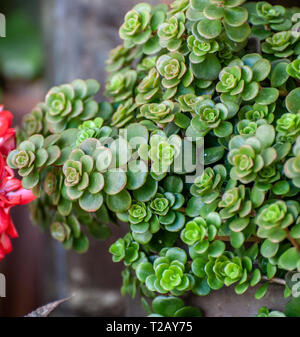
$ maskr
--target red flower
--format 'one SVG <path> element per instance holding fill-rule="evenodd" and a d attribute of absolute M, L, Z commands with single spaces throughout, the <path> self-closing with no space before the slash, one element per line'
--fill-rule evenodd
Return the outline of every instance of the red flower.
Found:
<path fill-rule="evenodd" d="M 13 116 L 9 111 L 3 110 L 3 106 L 0 106 L 0 260 L 4 258 L 5 255 L 12 251 L 12 247 L 10 238 L 16 238 L 18 234 L 10 217 L 9 212 L 11 207 L 28 203 L 36 199 L 32 192 L 23 188 L 20 180 L 15 178 L 13 170 L 6 165 L 6 160 L 5 158 L 11 150 L 15 149 L 15 129 L 10 128 Z"/>
<path fill-rule="evenodd" d="M 10 151 L 12 151 L 15 147 L 15 130 L 12 128 L 10 128 L 12 122 L 13 116 L 10 111 L 3 110 L 3 105 L 0 105 L 0 153 L 4 156 L 6 157 Z"/>

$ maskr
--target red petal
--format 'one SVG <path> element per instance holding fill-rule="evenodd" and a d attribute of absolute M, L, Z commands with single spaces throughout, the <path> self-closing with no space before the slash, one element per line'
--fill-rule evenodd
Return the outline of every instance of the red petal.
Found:
<path fill-rule="evenodd" d="M 8 129 L 6 133 L 0 137 L 0 153 L 6 157 L 8 156 L 9 152 L 11 152 L 16 147 L 15 130 L 13 129 Z"/>
<path fill-rule="evenodd" d="M 5 178 L 0 186 L 0 194 L 3 190 L 4 191 L 7 193 L 14 191 L 20 188 L 22 188 L 21 181 L 15 178 L 10 179 Z"/>
<path fill-rule="evenodd" d="M 10 127 L 12 122 L 13 116 L 11 112 L 6 110 L 3 110 L 3 106 L 1 106 L 0 111 L 0 136 L 2 137 L 7 131 Z"/>
<path fill-rule="evenodd" d="M 5 173 L 5 162 L 3 157 L 1 153 L 0 154 L 0 184 L 3 181 Z"/>
<path fill-rule="evenodd" d="M 7 210 L 7 212 L 2 208 L 0 208 L 0 234 L 6 231 L 9 226 L 11 220 L 9 215 Z"/>
<path fill-rule="evenodd" d="M 10 217 L 10 220 L 8 228 L 6 232 L 6 234 L 10 236 L 12 238 L 16 238 L 18 237 L 18 233 Z"/>
<path fill-rule="evenodd" d="M 10 238 L 4 233 L 1 235 L 0 236 L 0 250 L 2 247 L 3 252 L 6 254 L 11 252 L 12 251 L 12 247 Z"/>
<path fill-rule="evenodd" d="M 17 198 L 19 200 L 17 204 L 22 205 L 32 202 L 36 198 L 32 192 L 31 190 L 27 190 L 23 188 L 19 188 L 19 189 L 13 192 L 8 193 L 7 195 L 10 199 L 12 196 L 14 201 L 16 197 Z"/>

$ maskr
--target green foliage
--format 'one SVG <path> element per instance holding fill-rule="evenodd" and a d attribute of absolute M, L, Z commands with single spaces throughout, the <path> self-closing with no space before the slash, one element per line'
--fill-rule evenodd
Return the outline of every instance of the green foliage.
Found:
<path fill-rule="evenodd" d="M 115 262 L 119 262 L 124 259 L 124 261 L 125 265 L 129 265 L 131 264 L 138 259 L 139 255 L 139 245 L 137 242 L 133 241 L 131 236 L 129 233 L 123 238 L 118 239 L 113 245 L 112 244 L 109 250 L 112 255 L 113 255 L 113 261 Z"/>
<path fill-rule="evenodd" d="M 204 99 L 204 100 L 197 102 L 195 107 L 196 115 L 191 122 L 191 127 L 194 131 L 199 137 L 204 136 L 209 132 L 213 130 L 213 131 L 216 136 L 221 138 L 229 136 L 232 132 L 233 128 L 231 123 L 226 121 L 229 115 L 233 114 L 226 105 L 227 104 L 217 103 L 209 99 Z"/>
<path fill-rule="evenodd" d="M 46 105 L 43 103 L 39 103 L 31 112 L 31 113 L 25 115 L 23 119 L 23 128 L 27 136 L 32 136 L 32 135 L 41 133 L 44 134 L 48 132 L 47 127 L 45 121 L 45 117 L 47 109 Z"/>
<path fill-rule="evenodd" d="M 72 121 L 72 127 L 74 123 L 73 119 L 78 119 L 79 121 L 88 120 L 94 117 L 98 111 L 98 104 L 91 98 L 99 91 L 100 87 L 99 83 L 96 81 L 91 79 L 86 81 L 80 80 L 74 80 L 71 84 L 67 84 L 51 88 L 46 97 L 45 102 L 47 106 L 46 119 L 52 132 L 60 132 L 71 126 L 68 123 Z"/>
<path fill-rule="evenodd" d="M 152 303 L 153 312 L 148 317 L 202 317 L 202 312 L 197 308 L 192 307 L 188 306 L 184 306 L 184 302 L 180 298 L 172 296 L 157 296 Z"/>
<path fill-rule="evenodd" d="M 300 138 L 298 137 L 295 144 L 293 148 L 293 153 L 295 155 L 286 161 L 284 168 L 285 175 L 289 178 L 292 179 L 293 184 L 297 187 L 300 188 L 300 161 Z"/>
<path fill-rule="evenodd" d="M 278 311 L 271 311 L 266 307 L 261 307 L 258 311 L 257 317 L 285 317 L 287 316 L 283 313 Z"/>
<path fill-rule="evenodd" d="M 252 3 L 241 0 L 176 0 L 169 9 L 164 5 L 153 7 L 144 3 L 135 6 L 126 16 L 120 31 L 124 43 L 112 51 L 107 64 L 108 76 L 105 92 L 110 101 L 97 104 L 93 97 L 99 90 L 98 82 L 77 80 L 50 90 L 44 103 L 36 107 L 24 120 L 23 142 L 8 157 L 9 166 L 18 168 L 25 188 L 33 188 L 38 198 L 31 207 L 33 219 L 51 229 L 52 236 L 66 247 L 82 252 L 88 248 L 88 241 L 83 232 L 102 239 L 110 235 L 106 224 L 124 222 L 128 229 L 126 236 L 117 240 L 110 248 L 114 262 L 124 261 L 122 293 L 152 298 L 159 294 L 153 301 L 152 310 L 144 299 L 149 314 L 159 316 L 201 316 L 201 311 L 185 305 L 178 297 L 189 292 L 202 297 L 225 286 L 233 286 L 236 293 L 241 294 L 260 283 L 254 297 L 260 300 L 267 292 L 271 282 L 283 283 L 287 272 L 300 272 L 300 165 L 299 150 L 300 138 L 299 39 L 291 30 L 293 11 L 264 2 Z M 202 172 L 193 160 L 203 145 L 205 150 L 199 164 L 205 166 Z M 286 311 L 298 316 L 299 302 L 291 301 Z M 262 308 L 257 316 L 283 316 L 278 312 Z M 193 165 L 180 165 L 183 157 L 188 157 Z M 292 292 L 287 283 L 284 294 L 288 298 Z"/>
<path fill-rule="evenodd" d="M 146 104 L 140 107 L 140 114 L 138 118 L 151 120 L 152 121 L 159 125 L 164 125 L 173 121 L 176 114 L 180 113 L 181 111 L 180 107 L 178 103 L 174 103 L 171 101 L 167 100 L 159 104 L 157 103 Z"/>
<path fill-rule="evenodd" d="M 137 277 L 140 282 L 145 282 L 147 288 L 152 291 L 156 291 L 163 294 L 170 292 L 173 294 L 178 295 L 191 288 L 194 280 L 192 275 L 186 272 L 186 267 L 187 257 L 185 252 L 179 248 L 166 248 L 161 251 L 159 256 L 157 256 L 153 263 L 147 262 L 143 262 L 139 264 L 136 271 L 137 273 Z"/>
<path fill-rule="evenodd" d="M 209 167 L 204 170 L 203 174 L 196 178 L 194 183 L 191 187 L 191 194 L 195 196 L 200 196 L 202 201 L 205 203 L 210 203 L 220 196 L 220 191 L 222 184 L 226 178 L 227 174 L 225 167 L 222 165 L 217 165 L 212 168 Z"/>
<path fill-rule="evenodd" d="M 300 59 L 298 58 L 299 59 L 295 60 L 289 64 L 288 65 L 286 69 L 287 73 L 291 76 L 299 80 L 300 78 Z"/>
<path fill-rule="evenodd" d="M 267 38 L 265 42 L 262 45 L 262 49 L 264 53 L 268 54 L 272 54 L 277 57 L 279 58 L 283 58 L 288 57 L 294 54 L 295 53 L 294 49 L 294 45 L 297 41 L 297 38 L 290 32 L 292 31 L 284 31 L 276 33 L 275 33 L 271 36 Z M 296 49 L 296 54 L 298 54 L 297 50 Z"/>
<path fill-rule="evenodd" d="M 135 71 L 126 68 L 116 73 L 113 73 L 108 79 L 105 92 L 106 96 L 114 98 L 115 102 L 120 102 L 125 100 L 131 96 L 133 88 L 136 82 L 137 75 Z"/>

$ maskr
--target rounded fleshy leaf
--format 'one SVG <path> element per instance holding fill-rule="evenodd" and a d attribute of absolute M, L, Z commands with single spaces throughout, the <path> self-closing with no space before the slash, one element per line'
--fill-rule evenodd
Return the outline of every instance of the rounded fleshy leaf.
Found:
<path fill-rule="evenodd" d="M 236 27 L 231 26 L 225 23 L 224 25 L 226 33 L 230 40 L 241 43 L 247 39 L 251 32 L 250 25 L 249 27 L 248 23 L 245 23 L 240 26 Z"/>
<path fill-rule="evenodd" d="M 32 171 L 28 176 L 24 177 L 23 176 L 22 182 L 22 186 L 26 189 L 30 190 L 34 188 L 38 183 L 39 181 L 39 173 L 35 171 Z"/>
<path fill-rule="evenodd" d="M 191 69 L 195 77 L 199 79 L 207 80 L 211 81 L 216 79 L 218 76 L 221 69 L 221 66 L 219 61 L 217 57 L 213 54 L 208 54 L 204 61 L 202 63 L 198 64 L 191 63 Z"/>
<path fill-rule="evenodd" d="M 279 95 L 279 91 L 275 88 L 262 88 L 259 92 L 255 100 L 256 102 L 257 103 L 263 105 L 269 105 L 273 103 L 278 99 Z"/>
<path fill-rule="evenodd" d="M 128 163 L 128 168 L 126 173 L 127 175 L 127 183 L 126 188 L 130 190 L 136 190 L 140 188 L 145 184 L 148 174 L 148 168 L 144 161 L 132 161 Z"/>
<path fill-rule="evenodd" d="M 126 174 L 123 170 L 119 168 L 120 169 L 112 169 L 106 172 L 104 172 L 104 179 L 105 183 L 104 184 L 104 192 L 110 195 L 114 195 L 117 194 L 122 191 L 125 187 L 127 182 L 127 178 Z"/>
<path fill-rule="evenodd" d="M 296 88 L 290 92 L 286 98 L 286 106 L 289 112 L 293 113 L 297 113 L 296 114 L 300 112 L 300 88 Z"/>
<path fill-rule="evenodd" d="M 87 191 L 80 197 L 79 202 L 79 204 L 82 209 L 88 212 L 95 212 L 102 206 L 103 202 L 103 196 L 101 193 L 91 194 L 91 193 Z"/>
<path fill-rule="evenodd" d="M 117 213 L 121 213 L 124 212 L 130 208 L 131 202 L 131 197 L 128 191 L 127 190 L 123 190 L 117 194 L 111 195 L 107 195 L 106 198 L 106 203 L 108 208 L 112 211 Z"/>
<path fill-rule="evenodd" d="M 226 8 L 224 12 L 224 18 L 227 25 L 234 27 L 238 27 L 242 25 L 246 22 L 248 18 L 248 14 L 247 10 L 241 7 L 236 7 L 234 8 Z"/>
<path fill-rule="evenodd" d="M 295 247 L 292 247 L 285 251 L 280 257 L 278 263 L 280 267 L 286 270 L 292 270 L 296 268 L 299 262 L 300 258 L 300 257 L 299 253 Z"/>
<path fill-rule="evenodd" d="M 201 19 L 197 26 L 198 31 L 201 35 L 202 36 L 207 39 L 211 39 L 215 38 L 220 35 L 220 34 L 222 31 L 222 25 L 220 20 L 213 20 L 203 19 L 202 21 Z"/>
<path fill-rule="evenodd" d="M 158 187 L 158 182 L 155 180 L 149 175 L 148 175 L 147 179 L 144 185 L 140 188 L 134 191 L 133 194 L 136 200 L 143 202 L 147 202 L 148 201 L 154 197 L 157 191 Z"/>
<path fill-rule="evenodd" d="M 92 172 L 90 176 L 89 177 L 89 182 L 88 191 L 92 194 L 98 193 L 99 192 L 103 189 L 104 185 L 104 178 L 102 174 L 98 172 Z"/>
<path fill-rule="evenodd" d="M 280 62 L 272 69 L 271 76 L 271 86 L 277 88 L 283 85 L 288 80 L 289 76 L 288 72 L 287 74 L 287 69 L 288 63 L 286 62 Z"/>

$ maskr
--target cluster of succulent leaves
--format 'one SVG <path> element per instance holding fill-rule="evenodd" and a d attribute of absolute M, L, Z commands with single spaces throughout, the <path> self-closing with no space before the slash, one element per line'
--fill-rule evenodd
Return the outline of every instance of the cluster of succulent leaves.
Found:
<path fill-rule="evenodd" d="M 108 76 L 105 93 L 110 103 L 94 101 L 100 85 L 94 80 L 79 80 L 51 89 L 43 102 L 25 117 L 18 148 L 8 156 L 10 167 L 19 169 L 24 187 L 33 189 L 39 198 L 31 207 L 33 218 L 51 228 L 52 236 L 68 247 L 84 252 L 88 246 L 88 232 L 97 238 L 106 238 L 109 234 L 108 223 L 126 223 L 129 232 L 110 247 L 114 262 L 124 261 L 122 293 L 135 296 L 138 290 L 143 297 L 154 298 L 152 309 L 148 307 L 149 314 L 164 316 L 202 315 L 195 308 L 185 307 L 178 297 L 189 292 L 201 296 L 224 287 L 233 286 L 236 294 L 242 294 L 250 287 L 258 287 L 255 296 L 258 300 L 264 296 L 273 280 L 300 270 L 300 40 L 291 18 L 298 9 L 287 9 L 264 2 L 252 3 L 245 0 L 175 0 L 169 9 L 166 5 L 151 6 L 145 3 L 138 4 L 126 15 L 119 34 L 124 43 L 111 52 L 107 65 Z M 204 143 L 204 172 L 199 174 L 195 166 L 183 167 L 176 163 L 183 153 L 186 138 L 196 153 Z M 258 316 L 273 316 L 278 314 L 262 309 Z M 284 297 L 291 297 L 291 286 L 286 282 Z M 195 175 L 194 183 L 187 183 L 185 177 L 191 174 Z"/>

